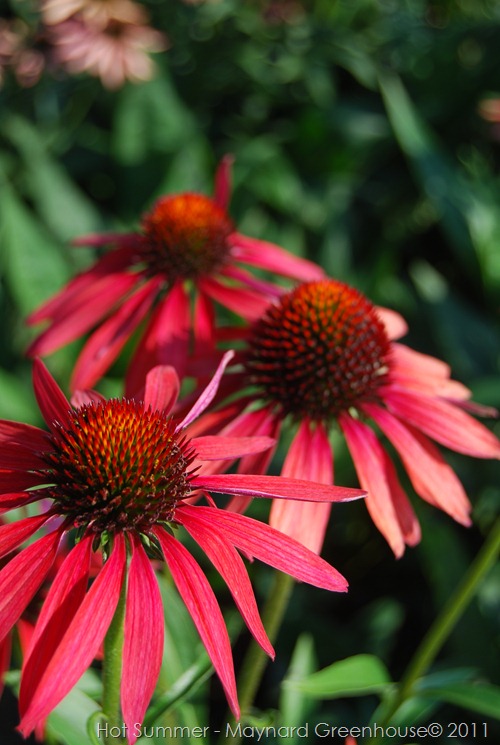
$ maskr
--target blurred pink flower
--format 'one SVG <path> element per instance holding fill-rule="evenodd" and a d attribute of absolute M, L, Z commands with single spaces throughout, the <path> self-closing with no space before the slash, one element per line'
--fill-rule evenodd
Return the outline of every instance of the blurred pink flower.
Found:
<path fill-rule="evenodd" d="M 247 333 L 247 347 L 238 354 L 242 370 L 222 380 L 221 394 L 233 396 L 232 404 L 199 420 L 200 431 L 220 431 L 226 435 L 267 435 L 277 438 L 286 419 L 293 422 L 297 429 L 284 461 L 283 475 L 327 484 L 333 482 L 333 453 L 329 437 L 340 428 L 352 457 L 361 486 L 369 493 L 365 503 L 373 520 L 398 558 L 404 552 L 405 544 L 414 545 L 420 541 L 420 525 L 397 476 L 392 460 L 380 441 L 379 430 L 385 435 L 399 456 L 417 494 L 464 525 L 470 525 L 470 505 L 462 485 L 433 442 L 476 458 L 500 458 L 500 441 L 467 412 L 491 415 L 496 411 L 469 402 L 470 390 L 450 378 L 449 365 L 395 342 L 407 329 L 399 314 L 375 306 L 357 290 L 334 279 L 302 284 L 271 306 Z M 273 503 L 270 524 L 320 552 L 331 506 Z M 273 455 L 271 451 L 241 460 L 240 469 L 265 472 Z M 239 500 L 231 507 L 240 510 L 246 506 Z"/>
<path fill-rule="evenodd" d="M 42 52 L 33 46 L 34 42 L 29 27 L 20 19 L 8 20 L 0 19 L 0 88 L 4 81 L 6 72 L 11 69 L 19 85 L 26 88 L 31 87 L 37 83 L 45 67 L 45 58 Z"/>
<path fill-rule="evenodd" d="M 180 423 L 169 415 L 178 397 L 180 382 L 172 367 L 156 367 L 147 376 L 144 400 L 106 399 L 94 392 L 78 392 L 72 407 L 41 361 L 34 361 L 34 392 L 50 432 L 19 423 L 0 420 L 0 509 L 4 512 L 48 499 L 52 500 L 48 511 L 0 526 L 0 558 L 15 552 L 0 571 L 0 645 L 51 571 L 62 538 L 69 533 L 76 542 L 56 572 L 37 621 L 23 667 L 19 700 L 22 735 L 32 732 L 72 688 L 97 654 L 112 620 L 123 587 L 127 586 L 121 683 L 121 708 L 131 744 L 136 740 L 134 724 L 142 721 L 157 681 L 162 658 L 164 625 L 163 606 L 151 558 L 163 557 L 219 676 L 235 717 L 239 712 L 230 642 L 217 600 L 202 570 L 172 528 L 182 526 L 206 554 L 226 582 L 242 616 L 257 641 L 269 655 L 275 656 L 261 621 L 249 578 L 238 550 L 304 582 L 333 591 L 346 591 L 347 583 L 334 568 L 292 539 L 253 519 L 217 508 L 208 493 L 321 501 L 341 501 L 362 496 L 363 492 L 275 477 L 213 473 L 210 464 L 261 451 L 271 445 L 269 437 L 190 437 L 189 427 L 213 399 L 231 352 L 225 355 L 209 384 Z M 95 551 L 103 552 L 107 558 L 88 591 L 90 559 Z M 207 497 L 208 506 L 188 504 L 195 494 Z M 21 545 L 43 528 L 45 533 L 19 552 Z"/>
<path fill-rule="evenodd" d="M 271 299 L 282 291 L 273 284 L 257 279 L 240 265 L 256 266 L 291 278 L 312 279 L 324 276 L 323 271 L 313 263 L 290 254 L 280 247 L 238 233 L 227 211 L 230 188 L 230 158 L 225 158 L 216 173 L 214 198 L 193 192 L 162 197 L 143 218 L 141 232 L 126 234 L 102 234 L 86 236 L 73 242 L 77 245 L 114 246 L 88 270 L 74 279 L 62 291 L 28 318 L 30 324 L 49 321 L 49 326 L 31 345 L 29 353 L 34 356 L 48 354 L 96 327 L 78 359 L 71 384 L 73 389 L 91 387 L 107 370 L 140 323 L 149 316 L 149 320 L 127 374 L 127 395 L 134 395 L 142 388 L 147 370 L 158 364 L 172 364 L 182 378 L 190 347 L 193 328 L 196 350 L 211 348 L 214 334 L 213 300 L 245 318 L 253 320 L 261 315 Z M 190 292 L 195 294 L 194 320 L 192 320 Z"/>
<path fill-rule="evenodd" d="M 78 16 L 79 20 L 102 27 L 107 25 L 111 21 L 140 25 L 147 25 L 149 17 L 144 7 L 130 0 L 44 0 L 41 6 L 42 18 L 45 24 L 50 25 L 58 24 L 69 19 L 74 16 Z"/>

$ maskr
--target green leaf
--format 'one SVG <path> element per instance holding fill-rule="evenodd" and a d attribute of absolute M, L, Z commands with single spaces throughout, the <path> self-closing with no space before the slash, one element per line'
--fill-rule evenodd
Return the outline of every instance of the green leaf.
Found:
<path fill-rule="evenodd" d="M 280 709 L 282 721 L 291 726 L 300 726 L 308 717 L 311 711 L 311 702 L 303 691 L 295 689 L 291 686 L 283 685 L 280 700 Z M 302 634 L 296 644 L 287 674 L 287 680 L 292 681 L 296 679 L 300 681 L 305 679 L 316 670 L 316 662 L 313 638 L 307 634 Z"/>
<path fill-rule="evenodd" d="M 464 682 L 434 688 L 426 689 L 420 692 L 427 697 L 452 704 L 478 713 L 487 716 L 500 720 L 500 687 L 488 684 L 462 683 Z"/>
<path fill-rule="evenodd" d="M 299 681 L 293 680 L 284 681 L 284 685 L 294 688 L 314 698 L 331 699 L 348 696 L 358 696 L 376 693 L 384 693 L 392 684 L 387 670 L 383 663 L 375 656 L 361 654 L 335 663 Z"/>
<path fill-rule="evenodd" d="M 88 742 L 88 738 L 86 724 L 89 717 L 95 712 L 99 710 L 98 704 L 75 686 L 54 711 L 50 715 L 47 722 L 47 734 L 54 737 L 66 745 L 82 745 Z"/>

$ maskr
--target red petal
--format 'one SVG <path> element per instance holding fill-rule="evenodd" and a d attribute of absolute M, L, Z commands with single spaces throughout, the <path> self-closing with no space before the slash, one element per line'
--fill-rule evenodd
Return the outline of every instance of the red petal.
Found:
<path fill-rule="evenodd" d="M 248 454 L 260 453 L 270 448 L 275 444 L 275 440 L 268 437 L 261 437 L 257 436 L 245 437 L 206 436 L 204 437 L 194 438 L 190 440 L 190 445 L 195 448 L 197 457 L 201 460 L 228 460 L 238 458 Z"/>
<path fill-rule="evenodd" d="M 26 548 L 9 561 L 0 572 L 0 641 L 10 631 L 34 596 L 52 566 L 61 536 L 60 530 L 41 538 Z"/>
<path fill-rule="evenodd" d="M 58 571 L 41 609 L 24 661 L 19 701 L 19 705 L 21 716 L 26 711 L 43 674 L 83 599 L 87 588 L 93 535 L 89 535 L 80 541 L 65 558 Z"/>
<path fill-rule="evenodd" d="M 226 154 L 220 161 L 215 177 L 214 200 L 218 206 L 225 210 L 228 208 L 231 190 L 231 176 L 232 166 L 234 162 L 234 156 L 230 154 Z"/>
<path fill-rule="evenodd" d="M 191 482 L 194 487 L 224 494 L 232 494 L 240 496 L 281 498 L 315 502 L 329 502 L 350 501 L 365 496 L 365 492 L 361 490 L 314 483 L 303 480 L 286 478 L 279 476 L 270 476 L 235 474 L 222 474 L 216 475 L 197 476 Z"/>
<path fill-rule="evenodd" d="M 274 659 L 275 653 L 263 626 L 256 603 L 251 583 L 241 557 L 231 544 L 224 537 L 211 529 L 207 530 L 206 526 L 192 519 L 190 513 L 185 513 L 182 507 L 176 511 L 176 517 L 206 554 L 225 581 L 244 620 L 256 640 L 266 653 Z"/>
<path fill-rule="evenodd" d="M 67 426 L 70 422 L 69 413 L 72 408 L 69 402 L 60 388 L 42 361 L 35 358 L 33 365 L 33 380 L 34 392 L 41 412 L 48 426 L 54 429 L 54 423 L 57 422 Z"/>
<path fill-rule="evenodd" d="M 272 272 L 304 281 L 311 281 L 323 279 L 325 275 L 324 270 L 313 262 L 296 256 L 288 252 L 284 249 L 274 244 L 235 233 L 232 237 L 233 248 L 232 253 L 241 262 L 254 265 Z"/>
<path fill-rule="evenodd" d="M 159 411 L 167 414 L 171 411 L 177 400 L 180 390 L 180 384 L 178 375 L 174 368 L 170 366 L 157 366 L 147 374 L 144 398 L 144 409 L 150 407 L 152 411 Z"/>
<path fill-rule="evenodd" d="M 29 488 L 34 486 L 38 486 L 42 480 L 41 475 L 22 471 L 13 470 L 9 469 L 0 469 L 0 494 L 2 494 Z"/>
<path fill-rule="evenodd" d="M 230 287 L 213 278 L 204 277 L 199 283 L 200 288 L 211 298 L 239 316 L 244 318 L 248 321 L 256 321 L 263 315 L 269 304 L 269 298 L 261 293 L 247 288 L 237 287 Z"/>
<path fill-rule="evenodd" d="M 157 581 L 149 559 L 139 541 L 135 540 L 134 549 L 129 568 L 124 636 L 121 694 L 122 709 L 124 720 L 128 727 L 128 744 L 133 745 L 137 738 L 134 733 L 137 729 L 136 724 L 142 722 L 157 681 L 162 661 L 164 632 L 163 605 Z"/>
<path fill-rule="evenodd" d="M 3 691 L 4 684 L 3 683 L 5 674 L 8 670 L 10 665 L 11 653 L 11 647 L 12 639 L 11 635 L 7 635 L 4 639 L 0 641 L 0 699 Z"/>
<path fill-rule="evenodd" d="M 25 424 L 3 420 L 0 420 L 0 442 L 2 447 L 6 444 L 13 444 L 20 445 L 25 448 L 37 451 L 45 451 L 50 444 L 50 440 L 47 433 L 37 427 Z"/>
<path fill-rule="evenodd" d="M 41 516 L 30 517 L 7 524 L 0 527 L 0 557 L 4 556 L 19 546 L 24 541 L 32 535 L 45 523 L 50 519 L 51 515 L 45 514 Z"/>
<path fill-rule="evenodd" d="M 187 549 L 164 530 L 157 527 L 154 532 L 159 539 L 166 561 L 179 592 L 188 609 L 224 689 L 230 707 L 236 719 L 240 718 L 231 648 L 223 617 L 211 587 L 199 566 Z"/>
<path fill-rule="evenodd" d="M 376 310 L 378 315 L 384 324 L 386 332 L 390 340 L 395 340 L 405 335 L 408 331 L 408 325 L 402 316 L 394 310 L 378 306 L 377 305 Z"/>
<path fill-rule="evenodd" d="M 195 306 L 194 334 L 195 336 L 195 357 L 202 355 L 203 357 L 210 351 L 215 349 L 215 315 L 213 305 L 209 298 L 199 289 L 196 297 Z"/>
<path fill-rule="evenodd" d="M 124 540 L 121 535 L 116 535 L 114 548 L 110 558 L 106 563 L 79 607 L 41 678 L 19 726 L 21 732 L 25 738 L 57 705 L 72 688 L 95 657 L 110 625 L 118 602 L 124 576 L 126 558 Z"/>
<path fill-rule="evenodd" d="M 342 592 L 347 590 L 347 582 L 337 571 L 321 558 L 298 542 L 265 524 L 246 516 L 211 507 L 182 505 L 182 516 L 188 514 L 192 521 L 196 521 L 207 530 L 222 531 L 222 536 L 248 555 L 253 556 L 269 565 L 294 577 L 299 580 L 321 588 Z"/>
<path fill-rule="evenodd" d="M 224 373 L 226 367 L 234 356 L 233 351 L 228 351 L 223 356 L 211 380 L 177 428 L 177 430 L 187 427 L 190 424 L 207 408 L 214 398 L 217 392 L 220 381 Z"/>

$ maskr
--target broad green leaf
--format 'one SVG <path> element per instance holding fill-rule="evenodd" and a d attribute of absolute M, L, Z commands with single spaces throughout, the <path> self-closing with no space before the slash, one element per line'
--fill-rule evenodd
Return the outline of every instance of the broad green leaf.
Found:
<path fill-rule="evenodd" d="M 100 708 L 98 704 L 79 689 L 79 687 L 74 687 L 59 705 L 50 715 L 47 722 L 47 733 L 60 741 L 66 745 L 86 745 L 88 738 L 86 724 L 89 717 Z"/>
<path fill-rule="evenodd" d="M 488 684 L 465 683 L 461 682 L 438 687 L 426 689 L 422 692 L 425 696 L 445 702 L 500 720 L 500 687 Z"/>
<path fill-rule="evenodd" d="M 361 654 L 335 663 L 301 680 L 286 680 L 283 685 L 292 687 L 314 698 L 330 699 L 348 696 L 359 696 L 374 693 L 384 693 L 392 684 L 389 674 L 384 664 L 376 656 Z"/>

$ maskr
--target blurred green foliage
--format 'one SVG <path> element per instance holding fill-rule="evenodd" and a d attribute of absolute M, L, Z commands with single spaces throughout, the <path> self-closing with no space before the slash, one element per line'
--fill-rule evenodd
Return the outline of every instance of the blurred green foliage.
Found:
<path fill-rule="evenodd" d="M 89 76 L 44 75 L 35 87 L 22 89 L 8 76 L 0 95 L 0 416 L 37 423 L 24 351 L 32 335 L 23 318 L 93 258 L 89 250 L 68 248 L 69 239 L 87 232 L 133 228 L 158 195 L 169 191 L 210 190 L 217 160 L 227 151 L 235 155 L 232 214 L 241 232 L 270 240 L 321 263 L 329 273 L 362 289 L 377 303 L 399 310 L 410 323 L 409 345 L 447 361 L 480 402 L 500 407 L 499 359 L 500 221 L 500 136 L 498 126 L 482 119 L 477 108 L 484 97 L 500 95 L 499 62 L 500 5 L 494 0 L 215 0 L 197 4 L 146 2 L 154 26 L 169 35 L 170 50 L 156 57 L 156 78 L 109 93 Z M 362 503 L 336 508 L 324 554 L 350 579 L 350 595 L 340 598 L 299 586 L 280 637 L 278 660 L 269 669 L 257 702 L 265 722 L 279 706 L 331 724 L 363 724 L 375 708 L 372 698 L 300 702 L 280 686 L 291 658 L 303 676 L 351 655 L 378 655 L 397 681 L 411 653 L 476 552 L 500 505 L 499 465 L 449 456 L 474 503 L 475 527 L 467 531 L 425 505 L 417 505 L 424 535 L 421 545 L 397 562 L 368 520 Z M 497 573 L 486 581 L 438 660 L 438 669 L 473 671 L 447 684 L 446 707 L 432 713 L 442 721 L 487 721 L 489 716 L 459 709 L 463 679 L 500 684 L 500 585 Z M 162 686 L 180 677 L 183 663 L 192 664 L 193 641 L 184 649 L 177 643 L 185 626 L 171 600 L 173 617 L 167 645 L 174 658 Z M 53 356 L 49 365 L 62 384 L 67 381 L 78 347 L 77 343 Z M 201 722 L 207 715 L 200 695 L 179 714 L 179 722 Z M 353 483 L 353 470 L 341 447 L 337 448 L 336 481 Z M 268 573 L 253 567 L 260 598 L 265 597 Z M 225 709 L 218 688 L 212 722 L 219 723 Z M 313 640 L 292 655 L 297 639 L 305 631 Z M 20 11 L 14 1 L 1 11 L 5 18 Z M 500 738 L 500 727 L 491 720 L 490 739 Z M 236 644 L 237 657 L 248 642 L 244 637 Z"/>

